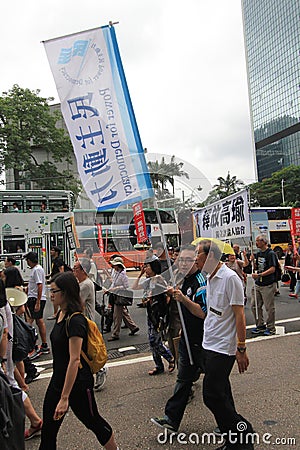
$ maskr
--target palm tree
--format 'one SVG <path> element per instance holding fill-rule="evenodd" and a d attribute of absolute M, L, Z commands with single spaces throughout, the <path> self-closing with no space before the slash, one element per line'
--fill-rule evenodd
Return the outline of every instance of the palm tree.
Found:
<path fill-rule="evenodd" d="M 209 195 L 205 201 L 206 204 L 208 204 L 226 197 L 238 191 L 245 186 L 244 181 L 240 180 L 235 176 L 231 177 L 229 170 L 226 178 L 220 177 L 217 178 L 219 184 L 215 184 L 212 189 L 209 193 Z"/>
<path fill-rule="evenodd" d="M 183 165 L 185 164 L 183 162 L 177 163 L 175 161 L 175 157 L 174 154 L 171 158 L 170 163 L 167 165 L 168 167 L 169 178 L 172 178 L 168 180 L 172 186 L 173 194 L 173 196 L 175 196 L 175 192 L 174 179 L 175 176 L 180 177 L 184 177 L 188 179 L 189 179 L 189 177 L 188 173 L 182 170 Z"/>
<path fill-rule="evenodd" d="M 160 165 L 158 161 L 157 160 L 154 162 L 149 161 L 148 164 L 149 171 L 151 179 L 153 186 L 154 189 L 159 189 L 159 186 L 162 182 L 162 177 L 160 171 Z"/>
<path fill-rule="evenodd" d="M 172 188 L 173 198 L 175 196 L 174 181 L 175 176 L 181 177 L 183 176 L 189 179 L 188 173 L 182 170 L 184 162 L 176 163 L 175 158 L 175 154 L 171 158 L 170 163 L 166 163 L 164 156 L 159 164 L 157 160 L 154 162 L 148 162 L 148 166 L 154 189 L 160 190 L 160 193 L 168 193 L 167 182 L 171 184 Z"/>

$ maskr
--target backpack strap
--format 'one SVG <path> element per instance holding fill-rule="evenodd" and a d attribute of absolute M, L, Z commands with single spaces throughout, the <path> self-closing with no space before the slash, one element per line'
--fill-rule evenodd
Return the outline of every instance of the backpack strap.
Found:
<path fill-rule="evenodd" d="M 66 331 L 67 337 L 69 337 L 69 333 L 68 331 L 69 327 L 69 323 L 72 317 L 76 315 L 80 314 L 84 315 L 80 312 L 75 312 L 70 315 L 72 316 L 68 316 L 67 320 L 66 318 Z"/>
<path fill-rule="evenodd" d="M 66 321 L 66 331 L 67 337 L 69 337 L 69 333 L 68 331 L 69 327 L 69 323 L 71 319 L 73 316 L 81 314 L 84 318 L 85 317 L 83 313 L 79 312 L 75 312 L 71 314 L 72 315 L 68 317 Z M 87 356 L 81 348 L 81 353 L 80 353 L 84 360 L 85 360 L 88 364 L 89 360 Z M 79 368 L 81 368 L 83 367 L 81 362 L 80 361 Z"/>

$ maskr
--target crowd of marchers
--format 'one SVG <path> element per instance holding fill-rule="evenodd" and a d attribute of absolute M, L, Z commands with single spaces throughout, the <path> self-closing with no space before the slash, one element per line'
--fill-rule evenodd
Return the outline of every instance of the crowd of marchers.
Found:
<path fill-rule="evenodd" d="M 147 375 L 155 376 L 176 371 L 177 377 L 173 394 L 162 407 L 163 414 L 151 418 L 152 423 L 171 432 L 177 433 L 187 405 L 194 396 L 193 385 L 203 373 L 203 402 L 213 414 L 215 421 L 215 434 L 223 434 L 224 442 L 220 450 L 234 449 L 243 450 L 255 448 L 246 437 L 253 432 L 252 424 L 236 410 L 230 382 L 230 374 L 236 362 L 240 373 L 245 372 L 249 365 L 246 343 L 246 325 L 244 306 L 247 301 L 246 284 L 251 276 L 254 281 L 251 296 L 251 307 L 256 325 L 251 334 L 270 336 L 276 333 L 275 322 L 275 297 L 278 292 L 278 257 L 271 249 L 265 236 L 260 234 L 256 239 L 256 252 L 243 251 L 235 244 L 229 254 L 222 253 L 222 246 L 210 239 L 198 239 L 196 244 L 168 250 L 164 242 L 149 250 L 140 273 L 131 286 L 131 290 L 142 290 L 143 294 L 138 307 L 145 307 L 149 342 L 154 364 Z M 131 317 L 129 309 L 130 302 L 126 303 L 126 292 L 130 291 L 128 278 L 122 257 L 115 255 L 110 262 L 111 269 L 100 276 L 90 248 L 86 249 L 84 257 L 76 260 L 71 271 L 63 261 L 60 248 L 51 248 L 52 272 L 46 275 L 35 252 L 30 252 L 24 257 L 31 270 L 26 288 L 14 258 L 8 256 L 0 265 L 0 383 L 19 395 L 19 422 L 0 429 L 1 448 L 24 448 L 24 441 L 40 435 L 40 450 L 56 450 L 59 432 L 69 407 L 82 423 L 93 432 L 102 446 L 109 450 L 118 450 L 112 427 L 99 413 L 94 393 L 102 388 L 107 378 L 107 367 L 103 367 L 94 375 L 82 355 L 88 347 L 88 320 L 94 321 L 97 310 L 104 316 L 103 332 L 111 333 L 108 341 L 119 340 L 122 323 L 132 337 L 139 332 L 139 327 Z M 35 359 L 52 351 L 53 373 L 44 397 L 43 416 L 39 417 L 27 393 L 29 384 L 39 376 Z M 16 359 L 14 349 L 14 316 L 18 316 L 37 328 L 39 337 L 32 352 Z M 290 295 L 297 298 L 300 290 L 300 244 L 297 251 L 290 244 L 285 256 L 284 269 L 289 278 Z M 46 288 L 49 288 L 54 313 L 47 319 L 55 322 L 48 343 L 43 315 L 47 299 Z M 108 300 L 104 309 L 98 304 L 96 294 L 99 289 Z M 236 442 L 229 441 L 233 432 L 239 436 Z M 31 425 L 25 430 L 25 414 Z M 21 293 L 13 296 L 8 288 Z M 242 430 L 239 425 L 242 421 L 245 425 Z"/>

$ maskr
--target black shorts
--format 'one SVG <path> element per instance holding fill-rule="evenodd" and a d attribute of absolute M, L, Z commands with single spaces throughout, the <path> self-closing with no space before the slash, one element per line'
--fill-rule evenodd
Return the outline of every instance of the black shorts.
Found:
<path fill-rule="evenodd" d="M 43 317 L 43 312 L 45 307 L 46 301 L 40 301 L 40 310 L 38 311 L 34 311 L 34 309 L 37 299 L 34 297 L 28 297 L 28 299 L 26 305 L 27 312 L 31 318 L 32 319 L 36 320 L 37 319 L 42 319 Z"/>

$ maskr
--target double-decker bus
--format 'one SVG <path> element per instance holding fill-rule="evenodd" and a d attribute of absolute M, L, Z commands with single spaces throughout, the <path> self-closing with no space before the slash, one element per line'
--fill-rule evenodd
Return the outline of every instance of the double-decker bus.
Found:
<path fill-rule="evenodd" d="M 14 257 L 25 281 L 28 279 L 29 271 L 26 262 L 23 258 L 28 251 L 33 251 L 37 253 L 39 257 L 39 262 L 43 267 L 47 275 L 51 272 L 51 262 L 50 249 L 53 245 L 62 248 L 62 257 L 67 264 L 72 264 L 74 255 L 74 245 L 72 245 L 72 236 L 70 232 L 70 226 L 67 222 L 73 222 L 74 195 L 71 191 L 53 190 L 4 190 L 0 192 L 0 260 L 4 260 L 9 255 Z"/>
<path fill-rule="evenodd" d="M 291 218 L 291 207 L 252 207 L 250 210 L 251 215 L 252 229 L 254 236 L 254 243 L 256 235 L 261 234 L 265 234 L 268 236 L 272 249 L 277 253 L 279 258 L 282 258 L 288 247 L 288 243 L 292 241 L 289 220 Z"/>
<path fill-rule="evenodd" d="M 94 258 L 99 268 L 102 268 L 103 258 L 108 262 L 112 255 L 120 254 L 123 257 L 126 267 L 131 267 L 138 268 L 143 264 L 147 248 L 151 245 L 154 247 L 157 242 L 162 240 L 161 233 L 155 209 L 145 208 L 144 212 L 147 231 L 148 241 L 144 244 L 137 244 L 137 239 L 132 208 L 126 209 L 111 209 L 98 211 L 92 210 L 74 210 L 74 216 L 80 248 L 77 250 L 79 254 L 83 252 L 85 248 L 89 247 L 93 249 L 94 253 Z M 159 210 L 163 233 L 168 246 L 175 246 L 179 245 L 179 230 L 174 208 L 169 208 Z M 101 238 L 104 251 L 102 256 L 99 252 L 99 240 Z"/>

